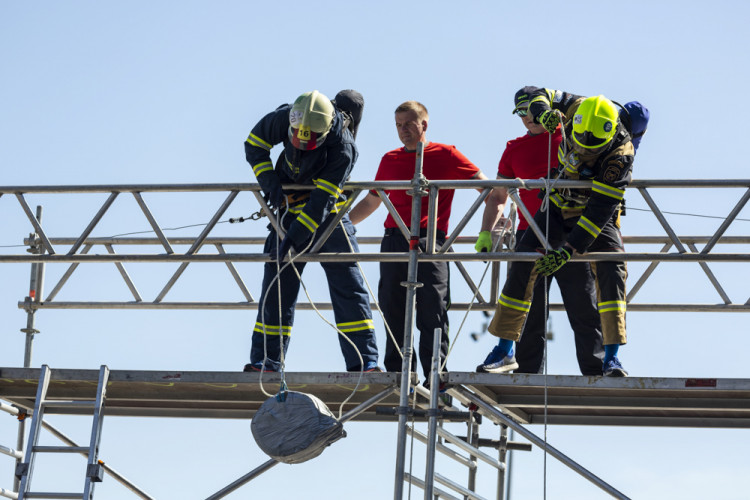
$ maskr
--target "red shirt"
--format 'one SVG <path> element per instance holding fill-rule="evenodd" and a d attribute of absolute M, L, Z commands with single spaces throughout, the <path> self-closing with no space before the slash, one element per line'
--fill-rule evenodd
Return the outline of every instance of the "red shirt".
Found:
<path fill-rule="evenodd" d="M 499 163 L 498 170 L 498 177 L 513 179 L 517 178 L 526 179 L 533 179 L 546 178 L 548 169 L 548 157 L 550 162 L 552 173 L 556 172 L 558 164 L 557 153 L 561 140 L 561 134 L 559 126 L 552 137 L 551 156 L 549 146 L 549 136 L 547 132 L 536 135 L 525 135 L 509 141 Z M 535 214 L 541 206 L 542 200 L 538 198 L 539 190 L 518 189 L 522 201 L 531 214 Z M 519 210 L 519 231 L 528 228 L 528 223 Z"/>
<path fill-rule="evenodd" d="M 480 169 L 472 163 L 461 153 L 454 146 L 431 142 L 424 148 L 423 159 L 423 175 L 429 180 L 468 180 L 480 173 Z M 384 154 L 374 180 L 379 181 L 412 180 L 414 176 L 416 157 L 416 152 L 407 152 L 403 147 Z M 452 200 L 454 196 L 454 189 L 440 189 L 437 202 L 437 228 L 447 234 Z M 387 190 L 388 197 L 407 226 L 411 228 L 412 197 L 406 194 L 406 190 Z M 428 196 L 421 198 L 421 228 L 427 228 Z M 390 212 L 384 224 L 385 228 L 394 228 L 398 227 Z"/>

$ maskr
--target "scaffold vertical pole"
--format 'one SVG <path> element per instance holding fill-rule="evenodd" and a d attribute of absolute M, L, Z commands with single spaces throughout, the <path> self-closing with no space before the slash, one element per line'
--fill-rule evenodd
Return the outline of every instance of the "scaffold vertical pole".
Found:
<path fill-rule="evenodd" d="M 504 425 L 500 425 L 500 436 L 498 450 L 499 457 L 498 458 L 501 463 L 505 464 L 506 468 L 498 468 L 497 489 L 497 500 L 504 500 L 505 497 L 506 487 L 509 483 L 509 473 L 509 461 L 508 440 L 508 428 Z"/>
<path fill-rule="evenodd" d="M 32 302 L 41 302 L 43 293 L 45 262 L 31 263 L 29 294 L 24 301 L 28 304 L 26 309 L 27 317 L 27 323 L 25 328 L 21 329 L 21 332 L 25 333 L 24 368 L 30 368 L 32 360 L 34 335 L 40 332 L 35 327 L 35 315 L 36 309 L 30 306 Z M 44 254 L 46 250 L 44 245 L 40 242 L 38 234 L 32 233 L 30 236 L 30 243 L 27 251 L 32 254 Z M 24 450 L 25 428 L 25 418 L 19 418 L 17 441 L 17 448 L 20 452 Z M 42 206 L 37 205 L 35 217 L 38 223 L 41 224 L 43 210 Z M 14 475 L 14 490 L 18 492 L 20 484 L 20 479 Z M 22 462 L 22 458 L 17 458 L 16 462 L 17 466 Z"/>
<path fill-rule="evenodd" d="M 472 446 L 479 449 L 479 423 L 477 420 L 477 414 L 470 408 L 469 413 L 470 417 L 467 423 L 467 442 Z M 468 472 L 468 489 L 471 491 L 476 491 L 476 481 L 478 460 L 476 456 L 472 454 L 469 456 L 470 466 Z"/>
<path fill-rule="evenodd" d="M 438 403 L 440 380 L 440 349 L 441 345 L 442 329 L 435 328 L 433 338 L 432 365 L 430 377 L 430 405 L 428 413 L 428 429 L 427 450 L 424 495 L 424 500 L 433 500 L 435 468 L 438 416 L 439 414 Z"/>
<path fill-rule="evenodd" d="M 412 329 L 416 299 L 416 288 L 422 285 L 417 280 L 417 270 L 420 232 L 421 212 L 421 199 L 425 192 L 424 187 L 426 180 L 422 174 L 424 143 L 419 142 L 417 146 L 415 166 L 415 172 L 412 182 L 411 194 L 412 198 L 411 229 L 409 246 L 408 276 L 407 281 L 400 283 L 407 288 L 406 295 L 404 335 L 402 351 L 403 356 L 401 378 L 401 390 L 400 394 L 396 466 L 394 493 L 394 500 L 401 500 L 403 496 L 407 431 L 408 402 L 410 390 L 410 378 L 413 349 L 413 333 Z"/>

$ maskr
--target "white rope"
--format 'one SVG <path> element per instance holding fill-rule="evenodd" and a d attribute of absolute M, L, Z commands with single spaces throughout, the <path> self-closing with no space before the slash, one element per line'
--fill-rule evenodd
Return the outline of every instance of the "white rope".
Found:
<path fill-rule="evenodd" d="M 387 333 L 390 340 L 396 348 L 396 350 L 401 358 L 403 359 L 403 354 L 400 349 L 393 333 L 385 318 L 384 313 L 383 313 L 378 300 L 373 290 L 359 261 L 355 261 L 356 264 L 364 280 L 369 293 L 384 324 Z M 355 254 L 354 249 L 348 237 L 347 240 L 351 252 Z M 338 221 L 345 235 L 346 232 L 342 221 Z"/>
<path fill-rule="evenodd" d="M 543 417 L 544 427 L 544 446 L 543 469 L 543 498 L 546 500 L 547 496 L 547 442 L 548 420 L 548 366 L 547 362 L 548 358 L 547 332 L 548 304 L 548 296 L 547 294 L 549 279 L 548 275 L 544 275 L 543 282 L 543 315 L 544 319 L 543 336 L 543 356 L 544 392 L 544 413 Z M 549 195 L 551 187 L 549 181 L 551 173 L 552 137 L 553 133 L 549 132 L 548 142 L 547 175 L 545 182 L 545 194 L 543 202 L 545 213 L 545 238 L 549 243 Z M 560 172 L 555 180 L 559 178 Z"/>
<path fill-rule="evenodd" d="M 451 342 L 447 353 L 440 367 L 440 373 L 444 370 L 448 359 L 457 341 L 468 316 L 473 306 L 482 284 L 493 261 L 488 261 L 485 266 L 484 270 L 480 279 L 476 286 L 475 290 L 469 303 L 469 306 L 455 335 L 452 342 Z M 507 225 L 505 225 L 498 236 L 497 240 L 492 247 L 492 253 L 494 253 L 503 241 L 505 235 L 508 230 Z"/>
<path fill-rule="evenodd" d="M 342 417 L 344 407 L 356 393 L 361 385 L 364 372 L 364 363 L 361 353 L 354 342 L 350 339 L 334 324 L 327 320 L 315 305 L 299 272 L 293 264 L 298 257 L 304 254 L 311 248 L 316 232 L 313 232 L 305 248 L 295 255 L 288 253 L 289 261 L 280 267 L 280 261 L 286 257 L 277 255 L 276 264 L 278 272 L 265 291 L 263 303 L 275 281 L 279 281 L 278 291 L 279 315 L 279 320 L 281 324 L 281 304 L 280 275 L 288 266 L 292 267 L 299 281 L 312 308 L 324 322 L 330 326 L 352 346 L 357 354 L 360 364 L 360 374 L 352 393 L 340 404 L 338 419 Z M 264 340 L 264 358 L 259 379 L 261 390 L 268 398 L 273 396 L 264 390 L 262 381 L 267 355 L 265 321 L 265 306 L 261 312 L 261 317 Z M 283 325 L 279 325 L 280 331 L 280 370 L 282 378 L 282 385 L 286 388 L 285 375 L 285 370 L 283 332 Z M 341 224 L 342 230 L 352 252 L 353 248 L 342 223 Z M 288 212 L 288 208 L 281 219 L 282 223 Z M 277 212 L 277 224 L 280 223 Z"/>
<path fill-rule="evenodd" d="M 548 295 L 549 283 L 550 277 L 545 274 L 543 283 L 544 287 L 544 294 L 543 298 L 544 330 L 543 344 L 544 348 L 543 361 L 544 387 L 544 413 L 543 417 L 544 425 L 544 490 L 543 498 L 546 500 L 547 488 L 547 456 L 548 408 L 548 328 L 547 330 L 549 312 Z M 549 236 L 550 228 L 549 220 L 550 214 L 549 209 L 549 198 L 550 192 L 561 175 L 563 170 L 558 164 L 558 170 L 557 175 L 554 181 L 550 183 L 551 171 L 552 141 L 553 132 L 549 132 L 548 144 L 547 175 L 545 182 L 545 193 L 543 202 L 543 206 L 546 214 L 545 238 L 549 243 Z M 563 157 L 567 157 L 567 148 L 564 123 L 564 117 L 559 110 L 554 110 L 555 114 L 559 117 L 561 125 L 561 141 L 563 152 Z"/>
<path fill-rule="evenodd" d="M 265 319 L 265 306 L 268 294 L 275 282 L 278 282 L 277 292 L 279 331 L 280 355 L 280 371 L 282 379 L 282 386 L 286 386 L 285 379 L 285 367 L 283 331 L 281 301 L 281 289 L 280 276 L 286 265 L 280 268 L 280 261 L 284 257 L 278 255 L 279 245 L 281 239 L 277 231 L 276 236 L 276 274 L 267 287 L 262 296 L 261 321 L 261 326 L 263 333 L 263 339 L 264 357 L 261 366 L 259 377 L 259 383 L 261 391 L 269 398 L 274 396 L 265 391 L 263 384 L 263 376 L 268 358 L 267 347 L 267 337 Z M 279 212 L 277 209 L 276 218 L 276 228 L 280 227 L 289 211 L 289 202 L 288 197 L 284 195 L 286 201 L 285 208 L 283 215 L 279 219 Z"/>

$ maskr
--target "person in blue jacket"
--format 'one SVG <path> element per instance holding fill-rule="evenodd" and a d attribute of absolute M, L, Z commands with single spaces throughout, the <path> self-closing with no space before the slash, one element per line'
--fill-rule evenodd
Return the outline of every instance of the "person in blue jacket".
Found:
<path fill-rule="evenodd" d="M 354 135 L 361 114 L 342 111 L 324 95 L 317 91 L 303 93 L 291 104 L 282 105 L 262 118 L 253 128 L 245 143 L 245 153 L 271 209 L 276 211 L 285 234 L 280 236 L 271 224 L 263 251 L 271 256 L 271 262 L 264 264 L 264 275 L 256 322 L 253 330 L 250 362 L 243 371 L 278 371 L 281 367 L 281 353 L 287 352 L 293 324 L 295 306 L 300 282 L 292 266 L 301 274 L 305 266 L 304 262 L 285 265 L 284 259 L 294 253 L 306 252 L 326 229 L 348 197 L 342 188 L 349 177 L 358 155 Z M 356 261 L 346 262 L 321 262 L 328 282 L 340 344 L 347 371 L 378 371 L 378 352 L 368 295 Z M 349 253 L 358 251 L 354 228 L 346 214 L 319 250 L 328 253 Z M 360 113 L 364 102 L 361 95 L 354 91 L 343 91 L 335 99 L 339 101 L 355 102 Z M 283 152 L 274 166 L 271 160 L 271 148 L 283 143 Z M 314 186 L 311 190 L 283 190 L 285 183 Z M 308 329 L 305 334 L 318 334 Z"/>

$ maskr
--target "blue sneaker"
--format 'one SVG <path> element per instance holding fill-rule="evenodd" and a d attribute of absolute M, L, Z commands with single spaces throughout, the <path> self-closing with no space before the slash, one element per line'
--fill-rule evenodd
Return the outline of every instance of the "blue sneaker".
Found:
<path fill-rule="evenodd" d="M 362 370 L 358 364 L 356 367 L 351 368 L 347 368 L 347 372 L 360 372 L 360 371 L 369 373 L 376 372 L 383 372 L 383 370 L 377 365 L 377 361 L 366 361 L 363 369 Z"/>
<path fill-rule="evenodd" d="M 278 370 L 274 368 L 267 363 L 264 368 L 263 361 L 258 361 L 260 362 L 250 363 L 246 364 L 243 369 L 243 372 L 277 372 Z"/>
<path fill-rule="evenodd" d="M 378 365 L 376 361 L 369 361 L 365 363 L 365 365 L 363 371 L 364 372 L 372 373 L 373 372 L 381 372 L 383 371 Z"/>
<path fill-rule="evenodd" d="M 616 356 L 603 363 L 603 375 L 609 377 L 627 377 L 628 373 L 622 366 L 618 358 Z"/>
<path fill-rule="evenodd" d="M 483 363 L 477 366 L 476 371 L 482 373 L 505 373 L 517 369 L 519 366 L 513 354 L 508 355 L 499 345 L 494 347 Z"/>

